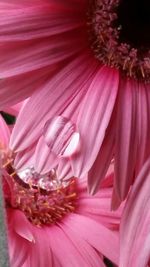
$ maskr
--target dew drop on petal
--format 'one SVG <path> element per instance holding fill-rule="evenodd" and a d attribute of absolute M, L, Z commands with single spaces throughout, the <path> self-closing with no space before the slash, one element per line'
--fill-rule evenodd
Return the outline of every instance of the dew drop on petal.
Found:
<path fill-rule="evenodd" d="M 68 119 L 62 116 L 57 116 L 47 121 L 44 127 L 43 135 L 46 143 L 53 153 L 54 153 L 58 156 L 67 157 L 71 156 L 74 153 L 79 149 L 79 141 L 80 137 L 79 134 L 76 129 L 76 125 Z"/>

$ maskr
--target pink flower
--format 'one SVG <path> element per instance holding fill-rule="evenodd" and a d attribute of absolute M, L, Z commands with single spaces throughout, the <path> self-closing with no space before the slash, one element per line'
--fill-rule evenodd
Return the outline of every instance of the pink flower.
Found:
<path fill-rule="evenodd" d="M 0 72 L 2 78 L 0 84 L 0 97 L 2 106 L 19 101 L 32 94 L 19 117 L 11 142 L 11 149 L 17 151 L 26 149 L 39 139 L 42 129 L 48 120 L 57 115 L 63 115 L 75 123 L 81 136 L 82 148 L 79 154 L 74 158 L 72 163 L 75 177 L 84 176 L 90 170 L 88 178 L 89 189 L 91 193 L 96 192 L 102 179 L 105 175 L 112 158 L 115 157 L 115 174 L 113 200 L 112 207 L 117 207 L 125 198 L 134 179 L 134 175 L 137 175 L 150 153 L 150 140 L 149 136 L 150 128 L 149 118 L 150 108 L 150 83 L 149 44 L 147 29 L 148 25 L 138 17 L 141 9 L 138 3 L 123 1 L 107 1 L 99 0 L 95 1 L 81 0 L 60 1 L 50 0 L 40 0 L 24 1 L 8 0 L 0 2 L 0 32 L 1 54 Z M 149 20 L 146 3 L 142 2 L 142 9 L 145 15 L 141 18 Z M 141 27 L 137 26 L 141 23 Z"/>
<path fill-rule="evenodd" d="M 47 172 L 46 166 L 49 166 L 47 162 L 51 154 L 49 149 L 49 157 L 46 148 L 42 149 L 42 145 L 47 146 L 41 138 L 35 149 L 35 156 L 31 157 L 31 153 L 27 151 L 26 162 L 28 168 L 17 170 L 15 163 L 15 157 L 19 156 L 8 150 L 9 132 L 7 126 L 0 116 L 1 136 L 1 144 L 3 144 L 3 149 L 1 153 L 3 165 L 2 168 L 4 188 L 8 218 L 8 227 L 9 249 L 11 266 L 15 267 L 56 266 L 68 267 L 73 266 L 85 266 L 104 267 L 103 256 L 107 257 L 116 264 L 118 264 L 119 243 L 118 232 L 121 210 L 114 212 L 110 212 L 110 206 L 112 190 L 112 174 L 105 179 L 102 187 L 94 197 L 88 195 L 86 187 L 86 179 L 80 180 L 76 178 L 72 177 L 72 171 L 69 162 L 66 158 L 61 158 L 55 167 Z M 36 163 L 37 159 L 37 150 L 39 153 L 39 163 Z"/>
<path fill-rule="evenodd" d="M 120 262 L 119 267 L 146 267 L 150 266 L 150 207 L 150 157 L 143 167 L 137 178 L 135 183 L 133 187 L 127 200 L 125 209 L 121 220 L 120 239 Z"/>

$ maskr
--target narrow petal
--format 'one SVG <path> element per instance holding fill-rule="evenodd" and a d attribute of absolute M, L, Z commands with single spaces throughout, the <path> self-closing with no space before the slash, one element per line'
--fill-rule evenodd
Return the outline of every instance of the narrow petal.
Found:
<path fill-rule="evenodd" d="M 23 151 L 16 153 L 14 161 L 14 165 L 16 170 L 24 170 L 26 168 L 33 166 L 35 159 L 34 160 L 35 154 L 35 149 L 37 144 L 35 142 L 33 145 Z"/>
<path fill-rule="evenodd" d="M 14 210 L 11 215 L 14 219 L 12 220 L 14 220 L 14 224 L 13 226 L 16 233 L 20 236 L 24 238 L 30 242 L 33 242 L 34 244 L 35 240 L 34 237 L 32 233 L 30 224 L 29 222 L 25 216 L 21 211 L 17 210 L 16 211 Z"/>
<path fill-rule="evenodd" d="M 115 133 L 115 127 L 114 116 L 112 115 L 111 121 L 106 131 L 106 134 L 100 150 L 96 159 L 92 167 L 89 172 L 88 177 L 88 189 L 90 193 L 91 194 L 95 194 L 99 189 L 102 179 L 104 179 L 106 175 L 108 169 L 113 156 L 114 151 Z"/>
<path fill-rule="evenodd" d="M 135 182 L 126 204 L 126 206 L 122 218 L 121 223 L 120 244 L 121 248 L 120 261 L 120 267 L 147 267 L 149 261 L 150 249 L 149 243 L 150 245 L 150 208 L 149 210 L 150 202 L 150 192 L 149 188 L 150 182 L 150 159 L 148 159 L 138 176 Z"/>
<path fill-rule="evenodd" d="M 52 153 L 50 149 L 45 142 L 43 136 L 39 139 L 39 141 L 36 147 L 34 158 L 34 167 L 37 172 L 41 174 L 47 173 L 48 172 L 57 165 L 58 161 L 58 158 Z"/>
<path fill-rule="evenodd" d="M 91 85 L 86 95 L 78 117 L 77 126 L 78 124 L 79 131 L 81 138 L 81 148 L 82 146 L 81 152 L 78 153 L 77 156 L 73 157 L 72 163 L 75 176 L 77 177 L 84 176 L 86 172 L 90 169 L 95 160 L 97 156 L 105 136 L 105 132 L 110 120 L 112 112 L 114 107 L 118 89 L 118 83 L 119 81 L 118 72 L 112 69 L 108 69 L 107 67 L 104 67 L 99 70 L 95 76 Z"/>
<path fill-rule="evenodd" d="M 58 179 L 63 180 L 68 180 L 68 179 L 73 177 L 73 174 L 70 162 L 68 159 L 62 158 L 59 161 L 58 167 L 57 169 L 57 173 Z"/>
<path fill-rule="evenodd" d="M 122 82 L 119 89 L 118 106 L 117 114 L 116 137 L 115 163 L 115 191 L 120 199 L 120 200 L 124 200 L 128 192 L 130 186 L 133 180 L 137 148 L 137 123 L 136 125 L 137 103 L 138 83 L 133 81 L 127 80 L 122 80 Z"/>
<path fill-rule="evenodd" d="M 5 146 L 5 148 L 9 146 L 8 145 L 10 137 L 10 132 L 8 127 L 1 115 L 0 116 L 0 148 L 2 145 L 3 149 Z"/>
<path fill-rule="evenodd" d="M 149 85 L 144 85 L 139 83 L 138 102 L 138 110 L 137 108 L 138 116 L 138 123 L 137 121 L 138 127 L 138 136 L 139 134 L 138 143 L 137 158 L 136 169 L 136 173 L 138 174 L 141 168 L 148 157 L 149 155 L 150 157 L 150 140 L 149 136 L 150 130 L 150 94 L 149 89 L 150 89 Z"/>

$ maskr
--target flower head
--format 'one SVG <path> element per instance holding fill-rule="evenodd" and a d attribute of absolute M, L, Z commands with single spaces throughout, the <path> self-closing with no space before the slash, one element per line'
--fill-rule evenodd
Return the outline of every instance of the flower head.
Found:
<path fill-rule="evenodd" d="M 86 183 L 86 179 L 80 180 L 72 176 L 72 170 L 70 166 L 70 161 L 66 158 L 60 158 L 59 161 L 55 159 L 48 161 L 51 156 L 51 151 L 41 136 L 39 143 L 26 152 L 24 158 L 25 151 L 17 154 L 12 153 L 8 146 L 9 138 L 6 138 L 6 134 L 10 136 L 7 126 L 1 118 L 2 131 L 1 132 L 1 142 L 3 145 L 1 152 L 3 166 L 2 167 L 3 180 L 6 206 L 8 218 L 8 229 L 9 247 L 11 266 L 15 267 L 56 266 L 69 267 L 72 263 L 75 266 L 95 266 L 105 266 L 103 259 L 103 255 L 118 265 L 118 255 L 119 251 L 118 244 L 118 231 L 121 211 L 113 212 L 110 211 L 110 204 L 112 191 L 112 187 L 107 185 L 112 183 L 109 176 L 101 189 L 94 197 L 87 195 Z M 37 163 L 37 150 L 42 160 Z M 21 153 L 24 164 L 21 165 Z M 49 166 L 50 162 L 53 162 L 53 167 Z M 20 170 L 17 166 L 17 161 L 20 166 Z M 42 150 L 42 146 L 47 147 Z"/>
<path fill-rule="evenodd" d="M 70 119 L 77 127 L 81 137 L 82 144 L 80 153 L 74 157 L 72 165 L 75 176 L 84 176 L 90 170 L 88 179 L 89 189 L 92 193 L 96 192 L 103 177 L 113 157 L 114 157 L 115 171 L 113 201 L 113 208 L 117 207 L 126 196 L 131 185 L 150 153 L 149 122 L 150 104 L 150 67 L 149 58 L 150 44 L 148 32 L 149 28 L 149 5 L 147 1 L 143 1 L 141 5 L 135 1 L 119 0 L 108 1 L 104 0 L 90 0 L 55 1 L 51 0 L 21 1 L 1 1 L 0 6 L 1 13 L 0 20 L 0 29 L 1 55 L 0 71 L 2 78 L 0 84 L 0 97 L 2 106 L 22 99 L 33 93 L 31 97 L 24 107 L 20 115 L 13 135 L 11 139 L 11 148 L 15 151 L 26 150 L 37 141 L 46 122 L 55 116 L 61 115 Z M 99 168 L 99 177 L 96 175 Z M 10 51 L 10 42 L 12 47 Z"/>

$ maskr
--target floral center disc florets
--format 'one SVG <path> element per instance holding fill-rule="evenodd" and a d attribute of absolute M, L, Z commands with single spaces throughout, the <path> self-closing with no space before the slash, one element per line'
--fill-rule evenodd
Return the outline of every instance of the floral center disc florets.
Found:
<path fill-rule="evenodd" d="M 88 19 L 88 24 L 90 43 L 96 57 L 105 65 L 119 69 L 123 73 L 128 77 L 133 78 L 137 80 L 141 80 L 145 82 L 150 82 L 150 39 L 149 35 L 150 25 L 150 4 L 147 0 L 143 0 L 141 4 L 135 0 L 89 0 Z"/>
<path fill-rule="evenodd" d="M 29 168 L 22 172 L 17 172 L 15 171 L 11 162 L 8 162 L 4 167 L 7 172 L 11 178 L 11 190 L 12 194 L 11 201 L 11 206 L 24 212 L 29 221 L 36 226 L 49 225 L 56 223 L 62 219 L 65 215 L 75 210 L 77 203 L 77 186 L 75 178 L 73 178 L 66 182 L 61 181 L 57 180 L 56 173 L 53 169 L 49 174 L 43 175 L 37 174 L 33 168 Z"/>

